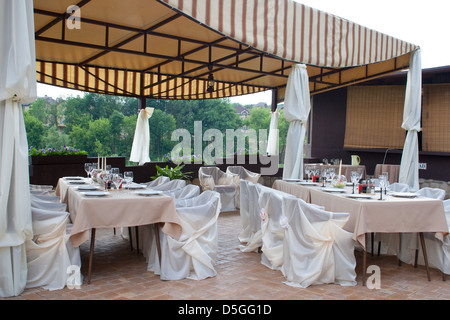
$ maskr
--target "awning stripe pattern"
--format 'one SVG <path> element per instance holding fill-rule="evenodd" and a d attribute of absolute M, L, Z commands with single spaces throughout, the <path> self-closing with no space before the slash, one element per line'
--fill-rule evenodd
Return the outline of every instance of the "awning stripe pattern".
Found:
<path fill-rule="evenodd" d="M 161 0 L 213 29 L 217 30 L 225 35 L 263 51 L 291 61 L 301 62 L 311 65 L 333 67 L 337 68 L 369 64 L 394 58 L 415 50 L 417 46 L 370 29 L 334 15 L 312 8 L 291 0 Z"/>

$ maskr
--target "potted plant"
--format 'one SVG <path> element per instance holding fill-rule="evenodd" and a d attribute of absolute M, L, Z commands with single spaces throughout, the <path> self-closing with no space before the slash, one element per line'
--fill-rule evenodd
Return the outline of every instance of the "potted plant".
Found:
<path fill-rule="evenodd" d="M 43 164 L 64 164 L 85 163 L 87 156 L 87 152 L 82 150 L 66 146 L 60 149 L 50 148 L 38 149 L 34 147 L 30 147 L 29 152 L 30 164 L 34 165 Z"/>
<path fill-rule="evenodd" d="M 155 179 L 161 176 L 166 176 L 170 178 L 170 180 L 179 179 L 186 180 L 188 180 L 192 177 L 189 175 L 193 173 L 191 172 L 183 172 L 182 170 L 184 167 L 184 165 L 178 165 L 175 167 L 169 167 L 169 165 L 166 165 L 165 168 L 162 168 L 157 165 L 155 167 L 157 171 L 157 175 L 150 178 Z"/>

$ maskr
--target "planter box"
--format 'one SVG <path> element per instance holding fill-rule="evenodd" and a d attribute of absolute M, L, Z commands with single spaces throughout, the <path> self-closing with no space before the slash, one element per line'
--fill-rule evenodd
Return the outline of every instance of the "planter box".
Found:
<path fill-rule="evenodd" d="M 29 160 L 30 165 L 39 165 L 60 164 L 82 164 L 86 163 L 87 155 L 55 155 L 53 156 L 30 156 L 30 162 Z"/>

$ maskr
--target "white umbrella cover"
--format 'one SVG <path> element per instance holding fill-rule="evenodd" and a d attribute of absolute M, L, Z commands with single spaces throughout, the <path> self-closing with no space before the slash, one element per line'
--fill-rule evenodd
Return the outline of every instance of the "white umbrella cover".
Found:
<path fill-rule="evenodd" d="M 403 150 L 399 174 L 399 182 L 409 185 L 411 191 L 417 191 L 419 188 L 419 157 L 418 132 L 422 129 L 420 128 L 421 110 L 422 79 L 421 58 L 421 50 L 417 49 L 411 56 L 408 74 L 402 128 L 408 131 Z"/>
<path fill-rule="evenodd" d="M 301 179 L 303 176 L 303 148 L 306 131 L 306 124 L 309 114 L 311 106 L 310 105 L 309 80 L 305 64 L 298 64 L 293 66 L 292 70 L 289 76 L 287 84 L 284 108 L 284 116 L 289 123 L 289 127 L 286 142 L 286 147 L 283 174 L 283 179 Z"/>
<path fill-rule="evenodd" d="M 34 101 L 37 95 L 36 88 L 36 69 L 33 5 L 33 0 L 5 0 L 0 2 L 0 133 L 1 137 L 0 150 L 0 297 L 18 296 L 25 289 L 27 278 L 27 266 L 25 241 L 32 238 L 31 210 L 29 185 L 28 152 L 28 147 L 22 109 L 22 104 Z"/>
<path fill-rule="evenodd" d="M 276 111 L 271 113 L 270 127 L 269 131 L 267 147 L 267 154 L 270 155 L 278 155 L 279 153 L 279 137 L 278 122 L 280 114 L 278 111 Z"/>
<path fill-rule="evenodd" d="M 141 165 L 147 162 L 150 162 L 149 152 L 150 140 L 150 132 L 149 128 L 148 119 L 153 115 L 154 108 L 146 107 L 145 109 L 141 109 L 137 121 L 133 143 L 130 155 L 130 161 L 137 162 Z"/>

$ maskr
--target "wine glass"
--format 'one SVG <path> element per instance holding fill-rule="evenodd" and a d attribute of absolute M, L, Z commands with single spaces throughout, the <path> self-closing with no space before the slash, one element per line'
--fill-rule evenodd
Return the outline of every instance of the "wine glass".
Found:
<path fill-rule="evenodd" d="M 353 192 L 352 192 L 354 195 L 355 191 L 355 184 L 359 181 L 360 177 L 359 173 L 356 171 L 351 171 L 351 176 L 350 174 L 351 181 L 353 185 Z"/>
<path fill-rule="evenodd" d="M 127 186 L 127 189 L 129 193 L 129 187 L 133 181 L 133 171 L 125 171 L 124 174 L 124 178 L 126 182 Z"/>
<path fill-rule="evenodd" d="M 305 174 L 307 175 L 307 179 L 309 180 L 311 173 L 311 166 L 309 165 L 305 165 Z"/>
<path fill-rule="evenodd" d="M 322 179 L 323 185 L 322 183 L 322 187 L 325 187 L 325 181 L 327 177 L 327 171 L 329 171 L 325 168 L 321 168 L 323 169 L 320 169 L 320 174 Z"/>
<path fill-rule="evenodd" d="M 112 176 L 112 180 L 115 186 L 117 191 L 119 191 L 120 185 L 122 184 L 123 178 L 121 174 L 113 174 Z M 117 198 L 119 195 L 119 193 L 117 193 Z"/>
<path fill-rule="evenodd" d="M 311 171 L 313 175 L 313 177 L 316 176 L 318 176 L 320 171 L 319 169 L 320 168 L 316 166 L 314 167 L 313 167 Z"/>
<path fill-rule="evenodd" d="M 336 174 L 335 169 L 334 167 L 330 167 L 329 170 L 329 176 L 331 180 L 331 182 L 334 178 Z"/>
<path fill-rule="evenodd" d="M 84 165 L 84 169 L 87 174 L 87 177 L 90 178 L 91 172 L 92 163 L 85 163 Z"/>
<path fill-rule="evenodd" d="M 94 179 L 94 174 L 96 173 L 97 169 L 97 163 L 92 163 L 90 167 L 90 171 L 91 183 L 93 183 Z"/>
<path fill-rule="evenodd" d="M 380 190 L 380 199 L 378 200 L 383 200 L 382 198 L 383 190 L 387 185 L 387 180 L 385 175 L 379 175 L 378 180 L 379 180 Z"/>

